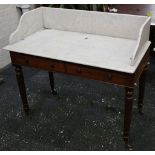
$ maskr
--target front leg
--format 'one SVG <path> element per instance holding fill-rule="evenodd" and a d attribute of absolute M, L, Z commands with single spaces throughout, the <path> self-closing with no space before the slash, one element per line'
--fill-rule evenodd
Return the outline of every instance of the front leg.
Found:
<path fill-rule="evenodd" d="M 51 89 L 51 91 L 53 95 L 57 95 L 57 93 L 55 89 L 54 88 L 54 77 L 53 72 L 49 72 L 49 77 Z"/>
<path fill-rule="evenodd" d="M 22 99 L 23 107 L 25 114 L 28 114 L 29 112 L 29 108 L 27 98 L 25 86 L 23 74 L 22 69 L 22 67 L 18 65 L 14 65 L 16 74 L 16 77 L 20 93 L 21 99 Z"/>
<path fill-rule="evenodd" d="M 128 144 L 129 138 L 130 124 L 131 124 L 132 112 L 133 98 L 134 88 L 132 88 L 126 87 L 125 90 L 125 107 L 124 122 L 124 131 L 123 136 L 125 144 Z"/>
<path fill-rule="evenodd" d="M 139 79 L 139 90 L 138 105 L 138 109 L 140 114 L 143 114 L 142 110 L 143 108 L 144 92 L 145 90 L 145 85 L 146 73 L 148 68 L 148 64 L 147 67 L 146 65 Z"/>

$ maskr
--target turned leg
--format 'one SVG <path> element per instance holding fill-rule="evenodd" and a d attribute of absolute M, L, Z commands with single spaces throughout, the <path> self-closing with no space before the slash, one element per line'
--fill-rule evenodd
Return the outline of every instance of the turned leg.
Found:
<path fill-rule="evenodd" d="M 22 69 L 22 67 L 18 65 L 14 65 L 15 67 L 16 77 L 20 93 L 21 98 L 22 100 L 24 111 L 27 115 L 29 111 L 29 108 L 27 98 L 25 86 L 23 74 Z"/>
<path fill-rule="evenodd" d="M 125 107 L 124 122 L 124 131 L 123 136 L 125 144 L 128 144 L 129 138 L 129 133 L 131 121 L 132 115 L 132 109 L 133 99 L 133 95 L 134 89 L 132 88 L 126 87 L 125 90 Z"/>
<path fill-rule="evenodd" d="M 54 77 L 53 72 L 49 72 L 49 77 L 51 89 L 51 91 L 53 95 L 57 95 L 57 93 L 54 88 Z"/>
<path fill-rule="evenodd" d="M 138 105 L 138 109 L 140 114 L 143 114 L 142 110 L 143 108 L 143 102 L 144 96 L 145 86 L 146 72 L 148 67 L 146 65 L 139 79 L 139 90 Z"/>

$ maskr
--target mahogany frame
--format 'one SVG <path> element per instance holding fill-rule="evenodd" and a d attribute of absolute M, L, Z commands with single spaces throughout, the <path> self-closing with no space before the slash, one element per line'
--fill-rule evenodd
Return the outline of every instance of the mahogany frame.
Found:
<path fill-rule="evenodd" d="M 145 78 L 147 67 L 147 66 L 149 59 L 149 49 L 144 56 L 136 70 L 133 74 L 116 71 L 94 67 L 72 63 L 46 58 L 31 55 L 18 53 L 13 51 L 10 51 L 11 60 L 13 65 L 15 68 L 16 76 L 19 89 L 23 105 L 23 109 L 27 115 L 29 111 L 28 100 L 27 102 L 26 92 L 23 73 L 22 70 L 22 66 L 32 67 L 40 69 L 46 70 L 49 72 L 49 76 L 51 88 L 53 94 L 57 94 L 56 93 L 54 89 L 54 81 L 53 72 L 57 72 L 69 74 L 83 77 L 101 81 L 108 83 L 115 84 L 125 87 L 125 99 L 124 120 L 124 126 L 123 137 L 125 144 L 128 144 L 129 140 L 129 133 L 131 121 L 132 113 L 132 106 L 133 100 L 134 88 L 137 82 L 139 81 L 139 95 L 138 108 L 140 113 L 142 113 L 143 102 L 145 85 Z"/>

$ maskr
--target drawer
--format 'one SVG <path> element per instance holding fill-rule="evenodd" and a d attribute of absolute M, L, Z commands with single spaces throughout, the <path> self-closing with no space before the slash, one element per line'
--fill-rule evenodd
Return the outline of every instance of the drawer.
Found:
<path fill-rule="evenodd" d="M 26 66 L 31 67 L 42 69 L 48 70 L 49 71 L 53 71 L 64 72 L 65 70 L 64 63 L 59 61 L 45 58 L 33 56 L 22 54 L 15 53 L 11 53 L 11 59 L 13 64 L 22 65 Z"/>
<path fill-rule="evenodd" d="M 67 64 L 66 67 L 66 71 L 68 74 L 77 75 L 83 77 L 92 79 L 101 81 L 109 83 L 117 84 L 122 85 L 126 84 L 127 85 L 131 85 L 133 83 L 132 80 L 131 76 L 127 75 L 129 74 L 117 72 L 110 70 L 103 69 L 91 67 L 92 66 L 87 66 L 72 64 Z"/>
<path fill-rule="evenodd" d="M 80 65 L 72 64 L 68 64 L 66 68 L 67 68 L 67 73 L 75 75 L 77 75 L 85 77 L 94 79 L 98 80 L 107 81 L 112 81 L 114 77 L 113 76 L 112 74 L 100 69 L 96 69 L 91 67 L 88 67 Z"/>

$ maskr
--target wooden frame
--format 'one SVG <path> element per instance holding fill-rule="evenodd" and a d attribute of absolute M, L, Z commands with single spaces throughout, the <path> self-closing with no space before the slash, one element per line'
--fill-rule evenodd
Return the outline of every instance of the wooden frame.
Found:
<path fill-rule="evenodd" d="M 149 58 L 149 49 L 145 54 L 141 62 L 136 70 L 134 74 L 120 72 L 111 70 L 98 68 L 94 67 L 72 63 L 57 60 L 46 58 L 30 55 L 25 54 L 17 53 L 13 51 L 10 51 L 10 54 L 12 62 L 15 68 L 17 80 L 23 104 L 23 107 L 26 114 L 28 114 L 29 110 L 26 94 L 24 79 L 21 66 L 33 67 L 36 68 L 46 70 L 49 72 L 49 75 L 52 93 L 55 94 L 57 93 L 54 91 L 54 83 L 53 72 L 57 72 L 69 74 L 83 77 L 101 81 L 108 83 L 115 84 L 125 87 L 125 102 L 124 123 L 124 132 L 123 136 L 125 144 L 128 144 L 129 140 L 129 133 L 131 121 L 132 112 L 133 94 L 135 85 L 139 80 L 139 100 L 138 104 L 139 112 L 142 113 L 143 99 L 144 95 L 145 75 Z"/>

